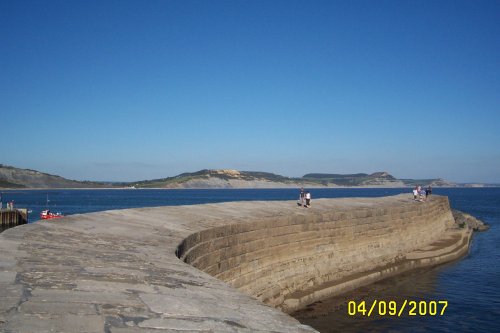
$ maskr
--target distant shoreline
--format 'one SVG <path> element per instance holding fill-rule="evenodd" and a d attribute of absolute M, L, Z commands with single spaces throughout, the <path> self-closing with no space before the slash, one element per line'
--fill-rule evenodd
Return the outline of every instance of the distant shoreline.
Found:
<path fill-rule="evenodd" d="M 298 185 L 296 186 L 282 187 L 276 186 L 278 187 L 191 187 L 187 188 L 177 187 L 168 188 L 164 187 L 140 187 L 136 188 L 122 187 L 94 187 L 82 188 L 83 187 L 74 188 L 70 187 L 58 188 L 0 188 L 0 191 L 12 191 L 39 190 L 37 191 L 46 190 L 243 190 L 247 189 L 251 190 L 268 189 L 288 189 L 301 188 L 301 187 L 309 189 L 369 189 L 373 188 L 384 189 L 412 189 L 414 186 L 405 186 L 401 187 L 397 186 L 308 186 Z M 500 184 L 498 185 L 470 186 L 433 186 L 433 188 L 466 188 L 470 189 L 489 188 L 499 188 Z"/>
<path fill-rule="evenodd" d="M 161 189 L 165 188 L 204 189 L 233 188 L 237 189 L 248 188 L 258 189 L 263 188 L 295 188 L 299 187 L 318 188 L 398 188 L 413 187 L 419 185 L 436 187 L 455 186 L 460 185 L 441 178 L 417 179 L 399 179 L 384 171 L 371 173 L 340 174 L 330 173 L 308 173 L 300 177 L 289 177 L 262 171 L 242 171 L 231 169 L 205 169 L 194 172 L 182 173 L 176 176 L 163 178 L 122 182 L 114 181 L 78 181 L 29 169 L 22 169 L 0 164 L 0 188 L 11 189 L 44 189 L 48 188 L 73 189 L 105 189 L 128 188 L 144 188 Z M 482 184 L 470 183 L 470 186 L 481 186 Z"/>

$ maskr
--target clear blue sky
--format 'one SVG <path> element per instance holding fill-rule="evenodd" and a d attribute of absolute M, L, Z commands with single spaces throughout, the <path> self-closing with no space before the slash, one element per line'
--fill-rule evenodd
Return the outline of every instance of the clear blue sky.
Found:
<path fill-rule="evenodd" d="M 310 172 L 343 173 L 386 171 L 400 178 L 441 178 L 462 182 L 500 182 L 500 1 L 157 1 L 44 1 L 0 0 L 0 163 L 56 174 L 72 179 L 128 181 L 166 177 L 210 167 L 272 172 L 297 177 Z"/>

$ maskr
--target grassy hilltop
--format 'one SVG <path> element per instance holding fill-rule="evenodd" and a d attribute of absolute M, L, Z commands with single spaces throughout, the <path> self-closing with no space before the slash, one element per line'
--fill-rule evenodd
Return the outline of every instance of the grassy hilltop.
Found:
<path fill-rule="evenodd" d="M 93 188 L 106 187 L 105 183 L 71 180 L 55 175 L 44 173 L 34 170 L 17 168 L 0 164 L 0 188 Z"/>

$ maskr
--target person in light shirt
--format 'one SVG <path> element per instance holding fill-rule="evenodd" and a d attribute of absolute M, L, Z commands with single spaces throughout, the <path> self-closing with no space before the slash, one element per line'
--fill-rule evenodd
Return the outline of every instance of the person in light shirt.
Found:
<path fill-rule="evenodd" d="M 305 202 L 306 200 L 304 207 L 308 208 L 310 207 L 311 195 L 309 191 L 306 191 L 305 196 Z"/>

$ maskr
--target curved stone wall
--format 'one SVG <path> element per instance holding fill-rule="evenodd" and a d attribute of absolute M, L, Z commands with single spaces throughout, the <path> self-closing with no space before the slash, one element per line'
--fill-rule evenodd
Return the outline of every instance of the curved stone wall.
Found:
<path fill-rule="evenodd" d="M 0 332 L 97 332 L 102 333 L 196 331 L 305 333 L 315 331 L 285 314 L 324 297 L 363 285 L 405 270 L 452 260 L 467 251 L 470 234 L 467 228 L 452 227 L 453 221 L 447 198 L 434 196 L 426 203 L 414 202 L 408 193 L 397 196 L 377 198 L 317 199 L 310 210 L 297 206 L 295 201 L 257 201 L 117 210 L 70 216 L 60 219 L 29 224 L 3 231 L 0 237 Z M 274 307 L 266 306 L 255 297 Z"/>
<path fill-rule="evenodd" d="M 405 260 L 407 254 L 440 239 L 444 233 L 454 222 L 447 198 L 434 196 L 427 202 L 415 202 L 404 195 L 395 206 L 394 201 L 362 199 L 354 201 L 338 199 L 338 207 L 322 204 L 322 200 L 316 200 L 313 208 L 307 210 L 300 207 L 296 214 L 263 218 L 206 229 L 189 235 L 178 247 L 177 256 L 186 262 L 207 273 L 270 305 L 291 312 L 304 304 L 286 302 L 298 293 L 305 294 L 321 289 L 325 284 L 344 283 L 344 291 L 386 276 L 380 274 L 367 281 L 359 280 L 364 273 L 389 267 Z M 345 282 L 358 278 L 359 282 L 350 285 Z"/>

